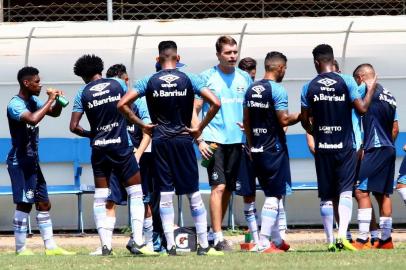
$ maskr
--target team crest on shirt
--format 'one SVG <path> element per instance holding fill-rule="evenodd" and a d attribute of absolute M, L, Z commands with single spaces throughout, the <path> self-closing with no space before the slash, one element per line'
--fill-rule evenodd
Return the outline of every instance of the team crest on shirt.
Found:
<path fill-rule="evenodd" d="M 177 85 L 176 83 L 172 83 L 176 80 L 180 78 L 179 77 L 175 75 L 169 74 L 159 77 L 159 79 L 167 83 L 165 84 L 161 84 L 162 87 L 176 87 Z"/>
<path fill-rule="evenodd" d="M 329 87 L 337 83 L 338 82 L 334 80 L 329 78 L 324 78 L 322 79 L 321 79 L 317 82 L 321 84 L 322 84 L 326 87 Z"/>
<path fill-rule="evenodd" d="M 252 86 L 252 90 L 257 94 L 252 94 L 252 97 L 255 98 L 262 98 L 262 94 L 261 93 L 266 90 L 265 89 L 262 85 L 258 85 L 253 87 Z"/>
<path fill-rule="evenodd" d="M 93 91 L 99 92 L 103 90 L 108 86 L 111 84 L 108 81 L 107 83 L 103 83 L 97 84 L 93 86 L 88 90 Z"/>
<path fill-rule="evenodd" d="M 32 189 L 29 189 L 26 193 L 25 195 L 27 199 L 33 199 L 34 197 L 34 193 Z"/>

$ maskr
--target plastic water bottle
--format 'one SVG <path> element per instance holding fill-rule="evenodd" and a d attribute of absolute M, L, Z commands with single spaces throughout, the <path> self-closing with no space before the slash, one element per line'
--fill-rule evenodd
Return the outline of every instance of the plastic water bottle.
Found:
<path fill-rule="evenodd" d="M 203 157 L 203 161 L 202 159 L 201 164 L 202 166 L 207 168 L 210 164 L 214 157 L 214 154 L 218 147 L 216 143 L 211 143 L 209 146 L 210 150 L 212 153 L 211 157 L 208 159 L 204 159 Z"/>

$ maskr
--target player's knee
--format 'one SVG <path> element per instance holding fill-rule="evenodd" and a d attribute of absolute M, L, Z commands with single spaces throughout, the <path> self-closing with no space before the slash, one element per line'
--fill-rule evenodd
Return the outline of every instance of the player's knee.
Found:
<path fill-rule="evenodd" d="M 113 201 L 106 201 L 106 209 L 109 210 L 114 210 L 116 205 Z"/>
<path fill-rule="evenodd" d="M 32 209 L 32 204 L 26 203 L 18 203 L 16 207 L 16 210 L 26 213 L 29 213 Z"/>
<path fill-rule="evenodd" d="M 245 196 L 243 197 L 244 203 L 251 203 L 255 202 L 255 196 Z"/>
<path fill-rule="evenodd" d="M 211 195 L 214 196 L 222 196 L 226 191 L 225 185 L 215 185 L 217 186 L 212 186 Z"/>
<path fill-rule="evenodd" d="M 50 211 L 51 209 L 51 203 L 49 202 L 39 202 L 41 203 L 36 203 L 36 210 L 39 211 Z"/>
<path fill-rule="evenodd" d="M 361 200 L 368 199 L 369 197 L 369 192 L 364 191 L 362 190 L 356 189 L 355 194 L 355 198 L 356 196 L 357 200 Z"/>

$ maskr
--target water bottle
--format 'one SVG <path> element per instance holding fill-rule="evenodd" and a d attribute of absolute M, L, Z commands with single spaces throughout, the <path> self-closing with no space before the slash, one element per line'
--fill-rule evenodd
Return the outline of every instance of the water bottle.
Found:
<path fill-rule="evenodd" d="M 56 97 L 56 101 L 63 107 L 66 107 L 69 103 L 69 101 L 65 98 L 67 97 L 59 95 Z"/>
<path fill-rule="evenodd" d="M 211 157 L 208 159 L 204 159 L 203 157 L 203 161 L 202 159 L 201 164 L 202 166 L 207 168 L 210 164 L 214 157 L 214 154 L 218 147 L 216 143 L 211 143 L 209 146 L 210 150 L 212 153 Z"/>

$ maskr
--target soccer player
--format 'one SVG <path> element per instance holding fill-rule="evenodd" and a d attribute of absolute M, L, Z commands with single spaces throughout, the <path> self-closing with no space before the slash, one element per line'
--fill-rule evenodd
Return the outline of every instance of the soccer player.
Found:
<path fill-rule="evenodd" d="M 278 217 L 280 208 L 280 202 L 286 193 L 286 186 L 291 184 L 291 180 L 288 151 L 287 152 L 286 138 L 283 127 L 296 124 L 300 121 L 300 113 L 288 114 L 288 98 L 287 93 L 281 84 L 287 67 L 287 57 L 281 53 L 273 51 L 267 54 L 265 60 L 265 75 L 263 80 L 256 82 L 248 88 L 245 96 L 244 107 L 244 128 L 246 132 L 250 152 L 252 156 L 254 171 L 265 194 L 265 200 L 261 215 L 262 219 L 260 238 L 260 246 L 257 248 L 264 253 L 276 253 L 288 250 L 290 246 L 282 240 L 279 231 Z M 272 231 L 272 243 L 268 242 Z"/>
<path fill-rule="evenodd" d="M 148 182 L 149 170 L 149 166 L 145 162 L 144 156 L 149 154 L 145 153 L 144 152 L 149 145 L 151 139 L 148 134 L 143 135 L 141 130 L 133 124 L 127 126 L 127 130 L 130 136 L 130 138 L 134 147 L 134 154 L 136 159 L 139 164 L 142 186 L 144 197 L 145 210 L 144 223 L 144 236 L 147 247 L 151 250 L 153 250 L 152 237 L 153 226 L 152 225 L 152 213 L 150 207 L 149 208 L 150 191 L 152 187 Z M 109 186 L 110 192 L 106 202 L 107 214 L 109 216 L 115 216 L 115 205 L 127 205 L 127 193 L 124 187 L 114 173 L 112 173 L 109 180 Z M 129 79 L 126 68 L 123 64 L 115 64 L 108 69 L 106 73 L 106 78 L 117 78 L 123 80 L 128 85 L 128 79 Z M 147 123 L 151 123 L 145 100 L 141 99 L 132 107 L 138 117 Z M 96 256 L 102 255 L 102 245 L 95 251 L 89 254 L 91 255 Z M 127 245 L 130 252 L 132 245 L 132 237 Z M 141 164 L 143 160 L 144 164 Z"/>
<path fill-rule="evenodd" d="M 380 218 L 381 238 L 376 248 L 393 249 L 391 233 L 392 227 L 392 205 L 390 196 L 393 192 L 393 184 L 396 154 L 394 142 L 399 132 L 398 123 L 396 113 L 396 101 L 392 94 L 380 84 L 377 84 L 375 93 L 367 113 L 363 115 L 362 119 L 364 132 L 364 142 L 363 146 L 364 154 L 361 162 L 359 174 L 359 182 L 355 191 L 355 196 L 358 202 L 358 212 L 359 232 L 358 237 L 353 244 L 357 249 L 367 249 L 372 247 L 368 237 L 372 215 L 372 205 L 370 197 L 371 191 L 377 200 L 380 211 Z M 361 64 L 354 70 L 353 75 L 357 83 L 363 87 L 365 93 L 365 86 L 364 82 L 372 79 L 376 76 L 374 68 L 371 64 Z"/>
<path fill-rule="evenodd" d="M 19 93 L 12 97 L 7 107 L 7 115 L 12 144 L 12 147 L 7 156 L 7 167 L 11 180 L 13 195 L 13 200 L 16 205 L 13 223 L 17 255 L 35 255 L 32 251 L 26 248 L 27 225 L 30 212 L 32 208 L 32 204 L 35 204 L 37 212 L 37 221 L 40 232 L 45 245 L 45 255 L 74 255 L 74 252 L 69 252 L 57 246 L 53 238 L 53 232 L 52 223 L 49 212 L 51 208 L 47 190 L 47 185 L 39 165 L 38 148 L 39 124 L 47 114 L 52 117 L 58 117 L 61 113 L 62 107 L 56 100 L 57 96 L 64 95 L 62 91 L 55 89 L 47 89 L 48 100 L 44 103 L 38 97 L 40 94 L 42 86 L 39 75 L 38 69 L 31 67 L 24 67 L 18 71 L 17 78 L 20 88 Z"/>
<path fill-rule="evenodd" d="M 106 204 L 109 193 L 109 180 L 112 173 L 117 176 L 125 187 L 131 203 L 130 213 L 132 224 L 132 234 L 134 241 L 130 251 L 135 254 L 154 255 L 144 244 L 142 234 L 143 230 L 144 212 L 143 196 L 138 165 L 133 152 L 133 147 L 127 131 L 126 119 L 117 111 L 117 103 L 125 93 L 127 88 L 125 82 L 119 79 L 106 79 L 102 77 L 103 65 L 102 59 L 94 55 L 83 55 L 74 63 L 74 73 L 83 79 L 86 85 L 79 90 L 75 98 L 70 124 L 70 130 L 77 135 L 90 138 L 92 153 L 91 160 L 95 183 L 94 216 L 102 247 L 102 256 L 113 255 L 111 241 L 116 219 L 113 211 L 106 211 L 106 207 L 113 207 L 113 203 Z M 90 131 L 83 128 L 79 123 L 82 117 L 85 112 L 90 125 Z"/>
<path fill-rule="evenodd" d="M 355 178 L 357 159 L 353 134 L 352 117 L 352 108 L 354 107 L 358 113 L 363 114 L 367 112 L 369 106 L 376 87 L 376 78 L 365 82 L 368 88 L 365 98 L 361 99 L 357 84 L 351 76 L 333 72 L 333 66 L 334 56 L 332 47 L 326 44 L 322 44 L 315 47 L 313 51 L 314 63 L 318 75 L 303 87 L 301 96 L 302 114 L 302 125 L 308 133 L 313 135 L 315 142 L 315 159 L 318 187 L 318 194 L 321 201 L 320 206 L 320 211 L 326 232 L 333 230 L 333 210 L 332 201 L 335 197 L 339 197 L 338 209 L 339 219 L 338 237 L 334 246 L 332 238 L 327 239 L 329 244 L 329 250 L 334 251 L 340 249 L 356 250 L 346 238 L 346 233 L 352 212 L 352 192 Z"/>
<path fill-rule="evenodd" d="M 246 57 L 246 58 L 241 59 L 239 63 L 238 64 L 238 68 L 247 72 L 250 76 L 253 82 L 255 80 L 256 72 L 256 68 L 257 64 L 256 60 L 250 57 Z"/>
<path fill-rule="evenodd" d="M 131 89 L 122 99 L 118 105 L 119 110 L 124 114 L 129 121 L 137 124 L 141 127 L 146 125 L 136 117 L 130 106 L 137 98 L 145 96 L 152 121 L 155 125 L 152 134 L 152 152 L 154 161 L 157 186 L 161 191 L 160 210 L 161 218 L 167 242 L 167 249 L 168 255 L 176 255 L 176 246 L 174 238 L 174 229 L 173 225 L 174 219 L 173 196 L 175 190 L 177 195 L 187 194 L 189 201 L 193 220 L 195 224 L 199 243 L 197 255 L 224 255 L 208 245 L 207 234 L 207 217 L 205 208 L 199 191 L 197 161 L 193 146 L 193 138 L 198 138 L 202 130 L 214 116 L 220 107 L 220 102 L 201 81 L 197 76 L 184 73 L 176 69 L 176 64 L 179 58 L 177 51 L 177 44 L 173 41 L 161 41 L 158 46 L 159 54 L 159 61 L 163 70 L 136 82 L 135 90 Z M 190 128 L 193 110 L 194 94 L 199 94 L 210 104 L 210 108 L 206 116 L 198 127 Z"/>
<path fill-rule="evenodd" d="M 238 56 L 237 43 L 234 38 L 227 36 L 220 36 L 216 43 L 216 54 L 219 61 L 219 64 L 203 72 L 201 76 L 208 87 L 220 100 L 222 105 L 219 111 L 213 119 L 203 131 L 203 139 L 198 140 L 199 148 L 205 158 L 205 151 L 210 157 L 209 146 L 210 143 L 216 143 L 218 147 L 210 164 L 207 169 L 211 189 L 210 202 L 210 210 L 212 227 L 214 234 L 214 243 L 216 250 L 225 250 L 227 251 L 232 249 L 228 242 L 224 239 L 221 226 L 229 201 L 231 194 L 236 188 L 236 183 L 242 151 L 242 145 L 245 141 L 245 136 L 238 124 L 242 122 L 243 116 L 243 108 L 242 104 L 246 90 L 252 81 L 249 75 L 245 72 L 236 67 L 237 60 Z M 205 116 L 208 112 L 209 108 L 209 104 L 200 100 L 195 104 L 197 113 L 202 109 L 202 115 Z M 252 217 L 251 220 L 255 219 L 255 208 L 252 203 L 244 205 L 244 210 L 250 212 Z"/>
<path fill-rule="evenodd" d="M 361 144 L 362 146 L 361 116 L 353 108 L 352 113 L 352 120 L 354 136 L 357 154 L 357 161 L 356 178 L 358 174 L 362 153 Z M 333 205 L 333 213 L 325 213 L 323 220 L 327 223 L 325 227 L 325 232 L 328 239 L 334 239 L 333 230 L 329 225 L 333 214 L 336 223 L 340 222 L 339 221 L 338 211 L 339 197 L 337 197 L 332 199 Z M 372 209 L 372 217 L 370 225 L 371 235 L 371 244 L 375 246 L 378 242 L 378 229 L 374 213 L 374 209 Z M 308 133 L 306 133 L 307 142 L 310 152 L 314 155 L 315 152 L 314 147 L 314 139 L 312 135 Z M 334 60 L 332 72 L 342 73 L 337 60 Z M 346 233 L 346 237 L 351 243 L 353 242 L 351 233 L 349 228 Z M 359 88 L 360 94 L 364 94 L 362 88 Z"/>

